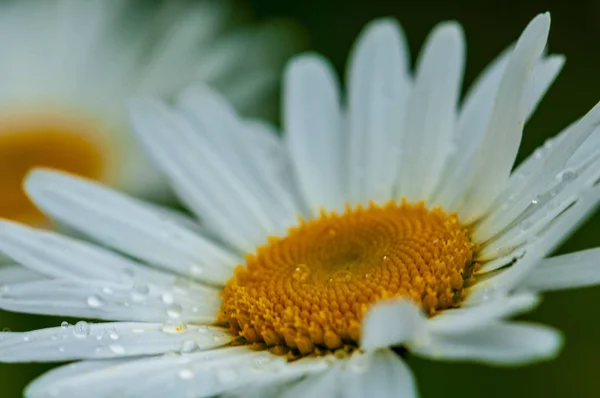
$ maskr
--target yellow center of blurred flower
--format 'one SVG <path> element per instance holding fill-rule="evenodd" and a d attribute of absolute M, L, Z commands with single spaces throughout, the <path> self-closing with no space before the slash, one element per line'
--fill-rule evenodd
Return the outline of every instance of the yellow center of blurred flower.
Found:
<path fill-rule="evenodd" d="M 352 349 L 359 343 L 361 319 L 371 304 L 382 299 L 397 297 L 409 297 L 429 314 L 458 305 L 462 299 L 474 265 L 472 261 L 474 246 L 470 239 L 468 230 L 460 225 L 456 214 L 447 214 L 440 209 L 428 210 L 423 203 L 412 205 L 403 201 L 400 205 L 393 201 L 384 206 L 371 205 L 367 208 L 347 208 L 343 214 L 322 213 L 320 218 L 305 222 L 289 230 L 287 236 L 282 238 L 271 238 L 268 244 L 257 249 L 256 253 L 246 257 L 246 266 L 238 266 L 233 277 L 224 288 L 220 320 L 229 323 L 231 329 L 241 340 L 272 348 L 276 352 L 287 352 L 299 356 L 345 348 Z"/>
<path fill-rule="evenodd" d="M 18 118 L 11 118 L 0 123 L 0 217 L 27 223 L 35 223 L 44 221 L 44 217 L 35 207 L 27 197 L 23 189 L 23 180 L 28 171 L 35 167 L 41 166 L 60 170 L 95 179 L 100 178 L 104 164 L 101 147 L 84 134 L 91 132 L 90 127 L 83 123 L 77 123 L 70 120 L 47 117 L 22 116 Z"/>

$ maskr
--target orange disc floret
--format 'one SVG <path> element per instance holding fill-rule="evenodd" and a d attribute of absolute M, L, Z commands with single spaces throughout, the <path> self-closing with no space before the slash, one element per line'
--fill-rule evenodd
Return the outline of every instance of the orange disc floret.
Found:
<path fill-rule="evenodd" d="M 372 203 L 367 207 L 347 208 L 343 214 L 322 212 L 320 218 L 308 221 L 302 221 L 282 238 L 271 238 L 268 243 L 246 257 L 246 266 L 237 266 L 234 276 L 227 284 L 222 294 L 224 299 L 220 315 L 221 320 L 229 323 L 232 332 L 245 338 L 248 342 L 265 344 L 269 346 L 285 346 L 303 355 L 357 345 L 359 341 L 361 320 L 369 305 L 381 299 L 396 297 L 407 297 L 413 300 L 427 313 L 432 315 L 441 310 L 457 306 L 464 295 L 465 279 L 471 275 L 473 246 L 467 229 L 461 226 L 456 214 L 447 214 L 440 209 L 428 210 L 423 203 L 412 205 L 404 201 L 400 204 L 393 201 L 381 207 Z"/>

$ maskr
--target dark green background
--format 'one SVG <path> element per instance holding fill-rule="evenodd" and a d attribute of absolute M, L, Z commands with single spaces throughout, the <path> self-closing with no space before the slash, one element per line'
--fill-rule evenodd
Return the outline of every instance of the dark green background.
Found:
<path fill-rule="evenodd" d="M 358 0 L 342 1 L 320 0 L 301 1 L 253 0 L 248 3 L 258 17 L 285 17 L 293 19 L 305 27 L 311 48 L 327 56 L 342 74 L 350 46 L 365 23 L 376 17 L 394 16 L 401 22 L 408 36 L 413 56 L 417 53 L 430 29 L 441 20 L 456 19 L 463 25 L 467 39 L 467 61 L 465 87 L 473 80 L 482 68 L 519 35 L 530 19 L 539 12 L 551 11 L 552 23 L 549 45 L 550 52 L 566 54 L 567 58 L 565 68 L 526 128 L 521 148 L 520 159 L 549 137 L 591 108 L 600 98 L 600 79 L 597 72 L 600 65 L 600 3 L 591 1 L 530 2 L 508 1 L 471 2 L 463 1 L 376 1 Z M 551 325 L 565 332 L 566 345 L 560 357 L 552 362 L 517 368 L 495 368 L 469 364 L 439 363 L 410 358 L 409 363 L 415 373 L 423 397 L 459 396 L 464 397 L 527 397 L 536 396 L 559 397 L 595 397 L 600 395 L 600 379 L 597 375 L 600 356 L 600 323 L 596 305 L 600 304 L 600 287 L 548 294 L 539 309 L 523 318 Z M 21 389 L 33 377 L 50 366 L 44 365 L 0 365 L 0 397 L 19 396 Z M 568 252 L 600 245 L 600 215 L 595 215 L 558 252 Z M 6 326 L 16 331 L 58 325 L 62 319 L 0 313 L 0 329 Z"/>

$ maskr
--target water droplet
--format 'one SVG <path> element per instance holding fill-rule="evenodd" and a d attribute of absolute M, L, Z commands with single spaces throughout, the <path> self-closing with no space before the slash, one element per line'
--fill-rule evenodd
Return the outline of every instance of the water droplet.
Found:
<path fill-rule="evenodd" d="M 108 347 L 110 351 L 118 355 L 122 355 L 125 354 L 126 350 L 125 349 L 122 345 L 116 344 L 112 344 Z"/>
<path fill-rule="evenodd" d="M 204 274 L 204 269 L 201 265 L 197 264 L 192 264 L 191 266 L 190 264 L 189 270 L 190 274 L 194 277 L 198 277 Z"/>
<path fill-rule="evenodd" d="M 220 369 L 217 373 L 217 379 L 220 383 L 225 384 L 227 384 L 233 382 L 237 378 L 237 374 L 235 370 L 236 369 L 228 369 L 224 368 L 226 369 Z"/>
<path fill-rule="evenodd" d="M 183 380 L 188 380 L 192 379 L 195 375 L 193 371 L 192 370 L 187 368 L 182 368 L 184 369 L 180 369 L 177 376 Z"/>
<path fill-rule="evenodd" d="M 388 262 L 390 259 L 388 255 L 384 255 L 382 258 L 382 259 L 384 262 Z"/>
<path fill-rule="evenodd" d="M 344 270 L 342 270 L 334 273 L 329 280 L 330 283 L 345 283 L 349 282 L 352 278 L 352 273 L 348 271 Z"/>
<path fill-rule="evenodd" d="M 109 339 L 114 340 L 118 340 L 120 337 L 116 330 L 117 329 L 111 328 L 113 329 L 106 329 L 104 332 L 104 333 Z"/>
<path fill-rule="evenodd" d="M 169 318 L 178 318 L 180 317 L 182 313 L 182 306 L 176 303 L 173 303 L 168 306 L 166 311 Z"/>
<path fill-rule="evenodd" d="M 532 222 L 530 220 L 526 219 L 527 220 L 523 220 L 520 224 L 521 231 L 525 232 L 525 231 L 529 230 L 532 226 Z"/>
<path fill-rule="evenodd" d="M 369 366 L 369 359 L 367 355 L 359 354 L 355 354 L 350 361 L 349 368 L 355 373 L 364 373 L 368 370 Z"/>
<path fill-rule="evenodd" d="M 197 332 L 200 333 L 202 333 L 203 334 L 208 332 L 208 327 L 205 325 L 201 325 L 197 328 Z"/>
<path fill-rule="evenodd" d="M 171 292 L 164 292 L 161 297 L 163 302 L 166 304 L 171 304 L 174 302 L 174 298 Z"/>
<path fill-rule="evenodd" d="M 212 334 L 214 343 L 215 342 L 218 343 L 224 342 L 229 337 L 225 334 L 220 332 L 213 332 Z"/>
<path fill-rule="evenodd" d="M 61 346 L 59 346 L 58 349 L 59 352 L 64 353 L 65 351 L 65 347 Z"/>
<path fill-rule="evenodd" d="M 191 352 L 195 350 L 197 346 L 196 342 L 192 340 L 187 340 L 183 342 L 180 351 L 182 353 L 187 353 Z"/>
<path fill-rule="evenodd" d="M 133 300 L 139 302 L 143 301 L 149 293 L 149 288 L 147 284 L 137 284 L 137 283 L 133 286 L 131 294 Z"/>
<path fill-rule="evenodd" d="M 172 320 L 167 320 L 162 326 L 161 330 L 165 333 L 167 333 L 172 334 L 185 332 L 187 329 L 187 325 L 183 322 L 170 319 Z"/>
<path fill-rule="evenodd" d="M 133 279 L 135 275 L 135 271 L 133 269 L 125 268 L 122 272 L 122 279 L 128 282 L 132 280 Z"/>
<path fill-rule="evenodd" d="M 566 182 L 564 183 L 570 182 L 576 179 L 577 177 L 577 173 L 573 170 L 569 169 L 565 169 L 567 170 L 562 171 L 558 176 L 562 182 Z"/>
<path fill-rule="evenodd" d="M 26 335 L 27 336 L 23 336 L 23 341 L 26 342 L 30 341 L 30 336 Z"/>
<path fill-rule="evenodd" d="M 70 324 L 66 321 L 63 321 L 60 326 L 62 330 L 64 330 L 68 329 L 69 325 Z"/>
<path fill-rule="evenodd" d="M 263 370 L 267 368 L 270 363 L 272 363 L 272 358 L 266 355 L 260 355 L 254 359 L 251 367 L 255 370 Z"/>
<path fill-rule="evenodd" d="M 92 295 L 87 298 L 87 303 L 89 307 L 93 308 L 97 308 L 101 307 L 106 304 L 105 303 L 103 299 L 100 296 L 96 295 Z"/>
<path fill-rule="evenodd" d="M 83 338 L 87 337 L 90 333 L 90 326 L 87 322 L 83 321 L 80 321 L 75 324 L 73 331 L 74 337 Z"/>
<path fill-rule="evenodd" d="M 298 281 L 304 281 L 308 278 L 310 271 L 306 264 L 298 264 L 296 268 L 294 270 L 292 274 L 292 278 Z"/>
<path fill-rule="evenodd" d="M 538 160 L 542 158 L 543 158 L 545 152 L 543 148 L 537 148 L 534 152 L 534 158 Z"/>
<path fill-rule="evenodd" d="M 102 290 L 103 293 L 108 294 L 113 294 L 114 292 L 114 290 L 110 287 L 104 287 Z"/>

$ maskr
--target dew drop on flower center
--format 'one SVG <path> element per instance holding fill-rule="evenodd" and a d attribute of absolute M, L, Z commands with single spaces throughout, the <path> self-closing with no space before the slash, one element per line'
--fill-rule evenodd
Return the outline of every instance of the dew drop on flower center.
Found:
<path fill-rule="evenodd" d="M 237 267 L 235 274 L 224 289 L 220 320 L 228 323 L 233 333 L 248 342 L 302 355 L 326 352 L 346 347 L 351 349 L 357 347 L 360 340 L 360 324 L 363 316 L 371 304 L 383 299 L 406 297 L 412 299 L 430 316 L 441 310 L 458 306 L 466 293 L 465 288 L 469 283 L 474 266 L 473 259 L 474 245 L 471 241 L 468 229 L 461 225 L 456 214 L 447 214 L 441 209 L 428 210 L 423 203 L 412 205 L 404 201 L 400 204 L 391 202 L 383 206 L 371 204 L 367 207 L 347 208 L 343 214 L 321 212 L 321 217 L 308 221 L 301 221 L 299 225 L 290 229 L 285 237 L 270 239 L 268 243 L 246 257 L 246 265 Z"/>

